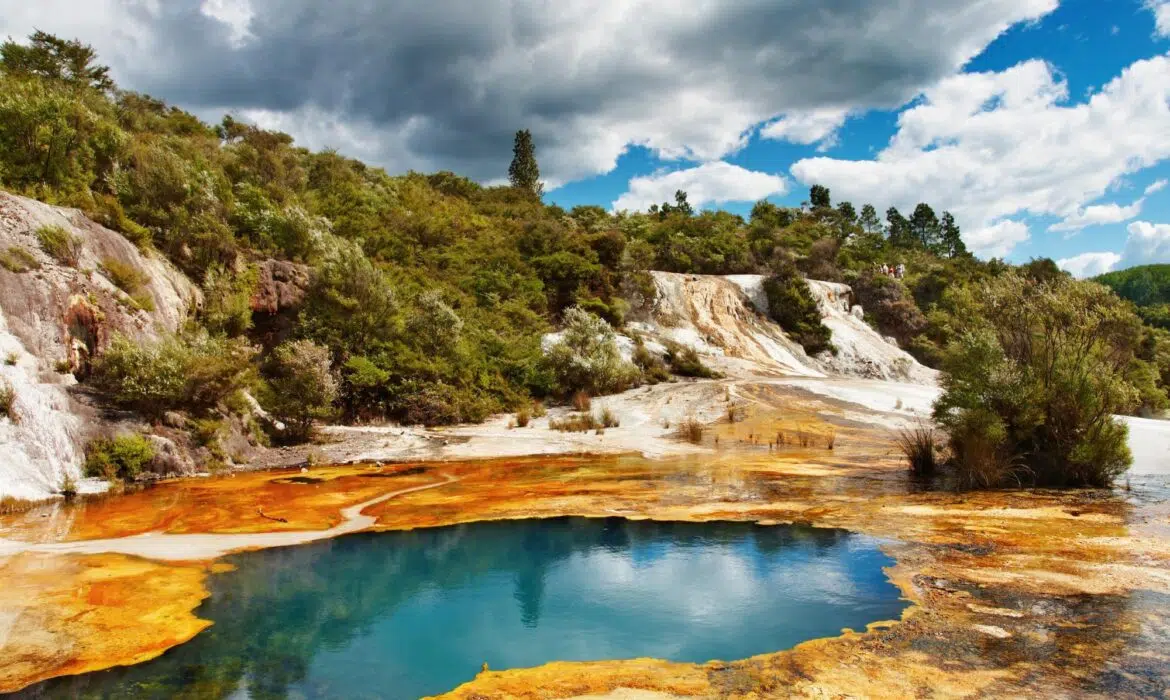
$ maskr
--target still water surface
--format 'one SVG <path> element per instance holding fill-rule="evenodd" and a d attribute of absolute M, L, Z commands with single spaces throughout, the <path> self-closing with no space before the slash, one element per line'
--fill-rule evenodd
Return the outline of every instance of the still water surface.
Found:
<path fill-rule="evenodd" d="M 360 534 L 309 545 L 230 556 L 238 570 L 210 578 L 211 595 L 196 612 L 215 624 L 189 642 L 146 664 L 44 683 L 25 692 L 29 697 L 190 698 L 409 698 L 443 692 L 473 678 L 485 660 L 492 669 L 536 666 L 552 660 L 586 660 L 654 657 L 682 661 L 730 660 L 787 648 L 807 639 L 836 635 L 845 627 L 860 629 L 873 620 L 896 619 L 905 605 L 881 569 L 891 563 L 872 539 L 838 530 L 728 523 L 689 524 L 564 518 L 477 524 L 399 533 Z"/>

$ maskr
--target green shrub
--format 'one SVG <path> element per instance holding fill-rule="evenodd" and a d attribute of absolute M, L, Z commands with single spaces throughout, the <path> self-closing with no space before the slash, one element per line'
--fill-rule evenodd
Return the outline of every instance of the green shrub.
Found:
<path fill-rule="evenodd" d="M 704 365 L 694 347 L 686 347 L 671 343 L 668 347 L 668 358 L 670 371 L 678 376 L 705 378 L 716 378 L 722 376 L 717 372 Z"/>
<path fill-rule="evenodd" d="M 138 434 L 129 434 L 110 438 L 101 438 L 93 440 L 87 445 L 85 469 L 88 476 L 99 477 L 112 481 L 116 479 L 133 480 L 151 463 L 155 456 L 155 451 L 150 439 Z"/>
<path fill-rule="evenodd" d="M 333 404 L 338 395 L 338 384 L 333 372 L 328 349 L 307 340 L 285 342 L 274 350 L 267 366 L 268 383 L 271 389 L 267 409 L 287 426 L 288 436 L 294 439 L 307 439 L 311 434 L 314 420 L 330 418 L 335 415 Z"/>
<path fill-rule="evenodd" d="M 77 267 L 81 250 L 81 240 L 62 227 L 54 225 L 42 226 L 36 230 L 36 235 L 44 251 L 60 263 L 72 267 Z"/>
<path fill-rule="evenodd" d="M 0 266 L 2 266 L 10 272 L 21 273 L 40 269 L 41 265 L 30 251 L 22 246 L 12 246 L 0 252 Z"/>
<path fill-rule="evenodd" d="M 253 371 L 251 363 L 255 350 L 242 341 L 215 337 L 202 332 L 166 337 L 155 343 L 143 343 L 118 335 L 95 363 L 91 380 L 96 389 L 114 403 L 156 417 L 169 410 L 183 410 L 199 413 L 208 411 L 237 391 L 247 386 Z"/>
<path fill-rule="evenodd" d="M 670 371 L 662 360 L 649 351 L 641 340 L 637 337 L 637 344 L 632 355 L 632 360 L 635 366 L 641 370 L 643 381 L 654 385 L 671 379 Z"/>
<path fill-rule="evenodd" d="M 953 463 L 963 484 L 984 487 L 1026 482 L 1049 486 L 1105 486 L 1127 469 L 1132 459 L 1126 441 L 1127 427 L 1111 416 L 1134 409 L 1141 397 L 1128 376 L 1141 336 L 1141 323 L 1130 307 L 1103 286 L 1059 276 L 1042 282 L 1010 271 L 987 283 L 974 298 L 976 312 L 968 320 L 969 330 L 948 346 L 943 365 L 942 386 L 945 391 L 933 408 L 936 421 L 946 432 Z"/>
<path fill-rule="evenodd" d="M 768 302 L 770 315 L 781 327 L 789 337 L 798 343 L 811 355 L 832 349 L 831 332 L 823 323 L 819 308 L 807 284 L 789 261 L 776 265 L 776 272 L 764 280 L 763 286 Z"/>
<path fill-rule="evenodd" d="M 143 286 L 149 282 L 149 277 L 134 265 L 111 257 L 106 257 L 101 260 L 101 269 L 108 279 L 118 288 L 132 296 L 139 292 Z"/>
<path fill-rule="evenodd" d="M 570 394 L 576 391 L 585 391 L 595 395 L 599 395 L 623 391 L 634 385 L 639 374 L 636 367 L 622 358 L 616 342 L 616 336 L 611 326 L 602 319 L 579 308 L 573 307 L 565 311 L 565 325 L 562 337 L 549 351 L 544 359 L 545 364 L 551 369 L 561 393 Z"/>
<path fill-rule="evenodd" d="M 234 274 L 221 266 L 215 266 L 208 271 L 203 284 L 204 302 L 201 311 L 201 320 L 211 333 L 220 333 L 233 337 L 246 334 L 253 326 L 251 299 L 258 281 L 258 269 L 254 266 L 250 266 L 240 273 Z"/>

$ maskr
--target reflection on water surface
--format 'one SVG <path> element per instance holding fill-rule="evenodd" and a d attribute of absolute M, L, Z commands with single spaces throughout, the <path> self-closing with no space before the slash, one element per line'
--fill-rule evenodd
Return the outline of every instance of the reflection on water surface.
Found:
<path fill-rule="evenodd" d="M 408 532 L 356 535 L 310 545 L 230 556 L 238 570 L 211 578 L 211 596 L 196 612 L 216 624 L 191 641 L 143 665 L 47 682 L 29 689 L 24 695 L 41 697 L 408 698 L 446 691 L 472 678 L 486 661 L 492 669 L 535 666 L 549 661 L 655 657 L 681 661 L 731 660 L 789 647 L 807 639 L 835 635 L 844 627 L 859 629 L 871 621 L 897 618 L 904 605 L 880 568 L 891 563 L 871 539 L 841 531 L 790 526 L 764 527 L 734 523 L 663 523 L 565 518 L 476 524 Z"/>

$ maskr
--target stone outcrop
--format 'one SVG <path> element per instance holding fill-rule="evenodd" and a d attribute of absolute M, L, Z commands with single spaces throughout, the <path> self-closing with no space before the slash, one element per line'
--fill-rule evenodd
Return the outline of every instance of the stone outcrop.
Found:
<path fill-rule="evenodd" d="M 146 343 L 178 328 L 200 302 L 200 289 L 156 252 L 143 252 L 118 233 L 94 223 L 77 210 L 53 206 L 0 191 L 0 254 L 7 259 L 17 256 L 28 264 L 0 268 L 0 380 L 15 389 L 14 418 L 0 418 L 0 495 L 36 500 L 53 494 L 67 477 L 80 481 L 84 444 L 93 433 L 109 429 L 98 412 L 79 401 L 70 387 L 88 372 L 92 360 L 118 333 Z M 62 264 L 45 250 L 36 232 L 44 227 L 59 227 L 77 240 L 76 265 Z M 111 267 L 140 278 L 132 294 L 117 287 Z"/>

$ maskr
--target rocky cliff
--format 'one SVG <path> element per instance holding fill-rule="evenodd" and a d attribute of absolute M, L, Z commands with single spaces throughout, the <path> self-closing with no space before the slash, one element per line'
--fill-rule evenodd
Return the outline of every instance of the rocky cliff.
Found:
<path fill-rule="evenodd" d="M 817 301 L 825 324 L 831 331 L 836 354 L 824 353 L 812 358 L 771 319 L 760 275 L 711 276 L 653 272 L 658 295 L 649 321 L 637 326 L 643 333 L 693 347 L 713 364 L 726 371 L 767 375 L 812 377 L 843 376 L 898 380 L 927 384 L 934 382 L 938 373 L 919 363 L 892 340 L 885 338 L 865 323 L 863 310 L 852 303 L 852 291 L 847 285 L 809 280 L 809 287 Z"/>
<path fill-rule="evenodd" d="M 0 417 L 0 495 L 26 499 L 44 498 L 59 489 L 66 476 L 80 480 L 83 446 L 91 434 L 102 427 L 102 419 L 70 389 L 114 335 L 123 334 L 145 341 L 177 328 L 200 300 L 199 289 L 159 255 L 140 251 L 124 237 L 89 220 L 77 210 L 56 207 L 0 191 L 0 300 L 0 380 L 15 392 L 9 417 Z M 66 234 L 75 242 L 66 257 L 51 255 L 42 239 L 46 230 Z"/>

